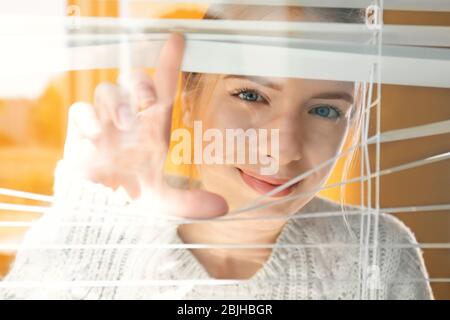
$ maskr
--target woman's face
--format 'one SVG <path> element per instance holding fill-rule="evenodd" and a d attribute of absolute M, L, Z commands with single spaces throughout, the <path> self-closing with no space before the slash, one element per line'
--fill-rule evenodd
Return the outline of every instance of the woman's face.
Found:
<path fill-rule="evenodd" d="M 203 132 L 209 129 L 218 129 L 226 138 L 226 130 L 233 129 L 252 130 L 267 129 L 267 148 L 261 148 L 261 139 L 256 146 L 245 139 L 245 163 L 224 161 L 227 164 L 208 164 L 204 161 L 197 166 L 203 186 L 207 190 L 222 195 L 227 201 L 231 211 L 247 205 L 284 182 L 312 169 L 336 155 L 341 151 L 349 130 L 354 98 L 354 82 L 347 82 L 284 78 L 246 77 L 227 75 L 205 75 L 199 87 L 203 88 L 187 109 L 191 111 L 190 121 L 201 121 Z M 299 8 L 291 7 L 248 6 L 231 5 L 233 6 L 219 6 L 216 11 L 220 13 L 222 19 L 282 21 L 320 21 L 321 17 L 314 16 Z M 330 174 L 334 165 L 332 164 L 308 176 L 292 187 L 266 200 L 268 202 L 313 191 L 323 185 Z M 276 205 L 255 210 L 254 214 L 286 214 L 296 212 L 314 197 L 315 193 Z M 258 161 L 265 157 L 276 162 L 278 171 L 263 176 L 261 169 L 267 166 L 267 162 L 250 163 L 249 153 L 259 153 Z M 240 149 L 229 150 L 225 147 L 224 156 L 233 152 L 233 159 L 237 160 Z M 272 136 L 270 130 L 279 130 L 278 135 Z"/>
<path fill-rule="evenodd" d="M 354 83 L 333 81 L 283 78 L 249 77 L 226 75 L 220 75 L 214 87 L 206 99 L 198 98 L 190 110 L 190 121 L 201 121 L 203 132 L 209 129 L 218 129 L 226 138 L 226 129 L 260 130 L 266 129 L 268 146 L 266 150 L 260 148 L 261 139 L 256 146 L 245 138 L 245 163 L 237 163 L 237 153 L 243 151 L 236 148 L 224 151 L 224 158 L 227 153 L 234 153 L 235 163 L 215 164 L 203 163 L 197 166 L 203 186 L 207 190 L 221 195 L 226 199 L 231 211 L 247 205 L 263 194 L 272 190 L 284 182 L 312 169 L 341 152 L 350 125 L 354 96 Z M 305 178 L 290 188 L 270 198 L 265 202 L 280 199 L 305 192 L 310 192 L 324 184 L 332 169 L 334 163 Z M 254 211 L 260 214 L 286 214 L 296 212 L 308 202 L 315 194 Z M 250 163 L 248 154 L 255 151 L 263 159 L 268 157 L 277 164 L 278 170 L 268 175 L 261 174 L 263 167 L 267 167 L 267 162 Z M 272 129 L 278 130 L 279 134 L 271 136 Z M 207 83 L 210 76 L 206 75 L 203 83 Z M 277 144 L 278 148 L 272 148 Z"/>

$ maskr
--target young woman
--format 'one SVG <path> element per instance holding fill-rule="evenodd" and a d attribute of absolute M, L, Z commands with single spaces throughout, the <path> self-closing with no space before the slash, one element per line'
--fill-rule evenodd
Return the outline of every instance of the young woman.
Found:
<path fill-rule="evenodd" d="M 241 298 L 276 299 L 354 299 L 365 297 L 364 292 L 369 288 L 373 298 L 382 299 L 431 299 L 432 295 L 421 255 L 417 249 L 390 246 L 397 243 L 415 244 L 414 235 L 398 220 L 382 213 L 379 217 L 377 264 L 364 268 L 373 255 L 359 248 L 364 235 L 360 231 L 362 216 L 311 216 L 301 219 L 302 214 L 341 211 L 341 206 L 316 195 L 331 173 L 336 160 L 318 170 L 312 170 L 342 152 L 345 142 L 358 133 L 364 91 L 361 83 L 320 80 L 189 73 L 183 75 L 183 125 L 188 128 L 200 122 L 203 130 L 214 129 L 223 134 L 229 129 L 278 129 L 277 140 L 269 135 L 269 148 L 249 150 L 277 163 L 278 169 L 274 175 L 261 174 L 262 163 L 196 164 L 200 187 L 187 189 L 172 187 L 166 178 L 163 169 L 169 145 L 172 113 L 184 48 L 183 35 L 172 34 L 163 47 L 154 77 L 137 72 L 125 87 L 104 82 L 96 90 L 94 104 L 77 103 L 71 107 L 64 159 L 59 162 L 55 175 L 55 202 L 52 208 L 30 231 L 10 273 L 3 282 L 40 280 L 35 289 L 14 287 L 2 291 L 2 298 L 112 299 L 117 298 Z M 348 21 L 362 22 L 361 12 L 357 10 L 311 9 L 235 5 L 217 7 L 208 13 L 209 18 L 248 20 Z M 311 170 L 302 180 L 262 201 L 263 206 L 243 212 L 236 211 L 295 177 Z M 162 215 L 204 220 L 181 224 L 163 219 Z M 26 248 L 40 243 L 42 248 Z"/>

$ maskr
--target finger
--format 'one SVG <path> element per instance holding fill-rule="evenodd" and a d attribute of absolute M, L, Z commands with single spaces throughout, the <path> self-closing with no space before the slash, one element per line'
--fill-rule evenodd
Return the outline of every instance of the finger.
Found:
<path fill-rule="evenodd" d="M 139 200 L 140 204 L 150 211 L 150 213 L 161 214 L 165 214 L 184 218 L 199 219 L 213 218 L 225 215 L 228 211 L 228 205 L 224 198 L 218 195 L 201 189 L 187 190 L 166 187 L 163 189 L 158 189 L 141 188 L 142 192 Z"/>
<path fill-rule="evenodd" d="M 132 104 L 136 113 L 143 111 L 152 106 L 156 101 L 156 96 L 155 87 L 152 78 L 143 71 L 136 71 L 131 74 L 131 87 L 130 91 Z"/>
<path fill-rule="evenodd" d="M 184 36 L 181 34 L 175 33 L 170 35 L 168 39 L 165 43 L 160 53 L 154 78 L 157 98 L 158 102 L 167 106 L 172 105 L 177 91 L 177 89 L 179 74 L 183 58 L 185 45 L 184 40 Z"/>
<path fill-rule="evenodd" d="M 118 129 L 124 131 L 130 130 L 133 126 L 135 119 L 135 115 L 132 109 L 126 92 L 118 86 L 111 83 L 104 82 L 97 86 L 95 92 L 95 96 L 94 109 L 101 125 L 106 126 L 112 124 Z"/>
<path fill-rule="evenodd" d="M 93 139 L 99 136 L 101 132 L 101 127 L 96 115 L 94 109 L 92 105 L 84 102 L 77 102 L 72 105 L 69 109 L 68 130 L 69 131 L 77 130 L 76 131 L 79 135 L 86 138 Z"/>
<path fill-rule="evenodd" d="M 133 177 L 125 177 L 127 178 L 123 179 L 122 185 L 125 190 L 128 194 L 131 199 L 137 199 L 140 194 L 140 186 L 138 180 Z"/>
<path fill-rule="evenodd" d="M 168 201 L 168 214 L 176 215 L 180 217 L 196 219 L 215 218 L 224 215 L 228 212 L 228 205 L 224 198 L 218 195 L 201 189 L 185 190 L 169 188 L 166 192 L 167 199 L 173 201 Z"/>
<path fill-rule="evenodd" d="M 91 141 L 101 135 L 101 128 L 98 122 L 92 106 L 89 103 L 77 102 L 69 108 L 68 124 L 63 156 L 69 166 L 74 163 L 81 167 L 89 161 L 89 155 L 95 152 L 95 146 Z"/>

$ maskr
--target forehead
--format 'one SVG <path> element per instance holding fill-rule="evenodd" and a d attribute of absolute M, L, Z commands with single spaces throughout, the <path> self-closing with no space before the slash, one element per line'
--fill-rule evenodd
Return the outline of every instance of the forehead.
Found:
<path fill-rule="evenodd" d="M 301 7 L 285 6 L 250 5 L 236 5 L 212 5 L 210 9 L 223 19 L 238 20 L 255 20 L 278 21 L 304 21 L 308 22 L 320 20 L 318 16 L 314 15 L 312 11 L 308 11 Z M 353 93 L 354 83 L 345 81 L 321 80 L 308 79 L 288 78 L 260 77 L 241 77 L 259 81 L 256 82 L 262 83 L 275 84 L 275 86 L 287 87 L 292 86 L 307 88 L 314 90 L 340 90 Z"/>
<path fill-rule="evenodd" d="M 297 87 L 303 88 L 307 88 L 312 91 L 342 91 L 347 92 L 353 94 L 354 86 L 354 82 L 346 81 L 323 80 L 313 79 L 302 79 L 288 78 L 284 80 L 286 85 L 293 85 Z"/>

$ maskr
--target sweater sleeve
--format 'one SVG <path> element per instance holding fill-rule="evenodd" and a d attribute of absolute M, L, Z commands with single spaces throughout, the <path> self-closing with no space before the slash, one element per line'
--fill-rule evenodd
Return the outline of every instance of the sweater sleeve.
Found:
<path fill-rule="evenodd" d="M 390 287 L 388 298 L 395 300 L 401 299 L 402 300 L 430 300 L 434 299 L 433 294 L 428 279 L 427 271 L 426 271 L 421 252 L 415 248 L 409 248 L 407 249 L 402 249 L 400 261 L 395 277 Z"/>
<path fill-rule="evenodd" d="M 396 226 L 393 228 L 397 234 L 397 242 L 406 246 L 394 249 L 398 258 L 395 263 L 388 287 L 387 298 L 394 300 L 430 300 L 434 299 L 431 287 L 428 280 L 429 276 L 426 268 L 421 249 L 417 247 L 418 242 L 411 230 L 399 221 L 391 224 Z"/>
<path fill-rule="evenodd" d="M 150 224 L 148 216 L 139 212 L 123 190 L 115 191 L 102 185 L 74 177 L 64 166 L 64 160 L 61 160 L 55 170 L 54 203 L 48 210 L 27 233 L 17 253 L 15 261 L 10 271 L 0 284 L 0 299 L 91 299 L 114 298 L 116 291 L 116 287 L 89 285 L 101 281 L 115 281 L 124 278 L 130 266 L 130 261 L 135 255 L 131 249 L 133 245 L 148 241 L 146 234 L 158 232 L 157 227 L 167 228 L 168 224 L 161 222 L 154 223 L 153 230 L 144 229 Z M 133 264 L 139 263 L 139 259 L 134 258 Z"/>

